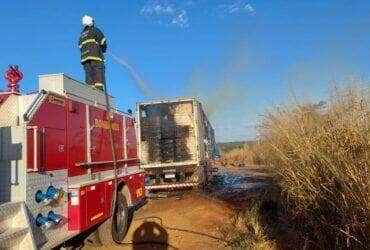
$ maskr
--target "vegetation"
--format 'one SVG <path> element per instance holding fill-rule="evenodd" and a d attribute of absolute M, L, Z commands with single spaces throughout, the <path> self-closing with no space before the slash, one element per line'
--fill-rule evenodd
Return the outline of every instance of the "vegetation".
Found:
<path fill-rule="evenodd" d="M 239 141 L 237 142 L 227 142 L 217 143 L 217 147 L 218 147 L 221 153 L 225 154 L 235 149 L 241 149 L 247 144 L 251 142 L 243 141 Z"/>
<path fill-rule="evenodd" d="M 221 149 L 221 161 L 223 165 L 241 166 L 250 165 L 258 165 L 263 163 L 260 155 L 261 151 L 259 149 L 261 145 L 258 141 L 250 141 L 246 142 L 240 142 L 219 144 L 219 148 Z"/>
<path fill-rule="evenodd" d="M 322 102 L 318 105 L 294 103 L 290 105 L 276 108 L 267 114 L 259 128 L 260 140 L 258 154 L 268 164 L 273 168 L 276 176 L 273 187 L 280 192 L 274 197 L 280 220 L 283 218 L 287 228 L 292 227 L 303 243 L 299 247 L 306 247 L 327 249 L 338 248 L 366 248 L 369 243 L 370 235 L 369 210 L 370 202 L 369 198 L 370 134 L 370 105 L 369 88 L 358 86 L 352 86 L 345 89 L 335 88 L 326 103 Z M 278 236 L 273 233 L 280 232 L 271 223 L 265 224 L 266 220 L 260 217 L 259 222 L 268 227 L 264 232 L 279 241 Z M 254 221 L 256 216 L 248 213 L 243 220 L 246 226 Z M 259 211 L 252 207 L 249 211 Z M 259 217 L 267 215 L 260 213 Z M 260 201 L 265 202 L 266 197 Z"/>
<path fill-rule="evenodd" d="M 223 232 L 223 237 L 228 244 L 233 248 L 238 249 L 277 249 L 276 243 L 273 241 L 268 239 L 266 232 L 266 227 L 262 226 L 261 221 L 260 208 L 260 204 L 256 203 L 247 210 L 237 213 L 232 219 L 232 228 L 226 228 Z"/>
<path fill-rule="evenodd" d="M 260 163 L 260 160 L 257 154 L 254 150 L 252 146 L 248 146 L 247 144 L 244 144 L 244 146 L 240 148 L 236 148 L 226 153 L 222 154 L 221 155 L 221 161 L 223 165 L 241 166 L 248 165 L 254 165 Z"/>

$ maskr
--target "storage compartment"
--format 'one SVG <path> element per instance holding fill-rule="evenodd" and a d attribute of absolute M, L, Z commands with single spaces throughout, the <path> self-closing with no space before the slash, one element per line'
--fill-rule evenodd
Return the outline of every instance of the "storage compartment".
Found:
<path fill-rule="evenodd" d="M 106 212 L 105 201 L 106 197 L 105 192 L 105 184 L 104 182 L 100 182 L 86 187 L 86 207 L 88 208 L 86 214 L 86 219 L 87 227 L 89 227 L 96 224 L 100 222 L 106 218 Z"/>
<path fill-rule="evenodd" d="M 46 127 L 44 128 L 43 143 L 43 158 L 44 160 L 43 165 L 43 169 L 48 171 L 61 169 L 66 168 L 66 162 L 65 141 L 65 137 L 66 137 L 64 129 L 50 128 Z"/>
<path fill-rule="evenodd" d="M 130 117 L 127 116 L 123 119 L 125 119 L 125 138 L 126 138 L 124 143 L 126 148 L 126 154 L 125 158 L 131 160 L 127 163 L 128 165 L 129 166 L 136 166 L 138 161 L 137 158 L 138 158 L 137 145 L 136 133 L 134 119 Z"/>
<path fill-rule="evenodd" d="M 79 188 L 70 188 L 68 191 L 68 230 L 73 231 L 78 230 L 76 231 L 81 231 L 85 229 L 86 229 L 87 225 L 86 224 L 86 187 L 81 187 Z"/>

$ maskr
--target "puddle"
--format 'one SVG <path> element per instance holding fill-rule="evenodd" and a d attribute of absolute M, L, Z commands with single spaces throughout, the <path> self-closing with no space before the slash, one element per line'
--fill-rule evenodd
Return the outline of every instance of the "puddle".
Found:
<path fill-rule="evenodd" d="M 254 189 L 262 186 L 267 183 L 261 181 L 257 182 L 250 175 L 243 173 L 237 173 L 231 172 L 225 167 L 221 167 L 213 176 L 207 188 L 210 194 L 216 196 L 226 194 L 236 194 L 244 192 L 244 191 Z"/>

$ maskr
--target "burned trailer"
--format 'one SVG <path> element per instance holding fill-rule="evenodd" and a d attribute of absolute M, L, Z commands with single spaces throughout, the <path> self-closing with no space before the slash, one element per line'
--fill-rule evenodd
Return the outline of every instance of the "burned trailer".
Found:
<path fill-rule="evenodd" d="M 214 131 L 204 111 L 200 102 L 193 98 L 189 99 L 177 99 L 138 103 L 137 109 L 138 144 L 140 163 L 141 168 L 146 169 L 147 179 L 147 189 L 151 190 L 184 188 L 196 186 L 204 186 L 208 181 L 212 168 L 212 162 L 217 153 Z"/>

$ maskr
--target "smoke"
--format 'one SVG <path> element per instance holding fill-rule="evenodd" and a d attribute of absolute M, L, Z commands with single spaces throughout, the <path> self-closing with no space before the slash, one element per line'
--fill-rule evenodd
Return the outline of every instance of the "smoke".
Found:
<path fill-rule="evenodd" d="M 205 100 L 206 105 L 208 114 L 211 116 L 215 115 L 219 111 L 224 111 L 232 105 L 240 102 L 245 96 L 243 90 L 237 83 L 232 80 L 228 80 L 223 82 L 214 88 Z"/>
<path fill-rule="evenodd" d="M 246 103 L 245 76 L 250 64 L 250 56 L 246 38 L 239 38 L 227 47 L 219 57 L 219 60 L 224 62 L 221 64 L 206 68 L 201 66 L 196 67 L 190 74 L 189 81 L 186 90 L 186 95 L 191 95 L 200 99 L 204 105 L 207 115 L 214 118 L 215 116 L 222 115 L 226 112 L 229 112 L 231 107 L 234 111 L 239 110 L 244 110 Z"/>
<path fill-rule="evenodd" d="M 285 85 L 289 92 L 300 99 L 315 101 L 319 101 L 320 99 L 325 97 L 326 92 L 331 84 L 335 82 L 345 82 L 347 76 L 356 75 L 356 71 L 354 66 L 335 55 L 322 54 L 324 55 L 317 56 L 311 60 L 303 60 L 295 63 L 286 73 L 283 79 Z M 337 55 L 341 54 L 337 51 Z"/>
<path fill-rule="evenodd" d="M 156 95 L 152 89 L 148 86 L 146 82 L 144 82 L 138 73 L 128 62 L 121 58 L 113 54 L 112 52 L 108 51 L 106 52 L 118 63 L 125 67 L 130 74 L 136 84 L 139 88 L 141 92 L 142 92 L 146 99 L 153 99 L 157 96 Z"/>
<path fill-rule="evenodd" d="M 200 72 L 194 72 L 191 76 L 186 94 L 189 95 L 194 96 L 200 99 L 205 108 L 207 115 L 211 117 L 215 116 L 224 112 L 238 102 L 240 104 L 245 97 L 245 93 L 242 87 L 235 81 L 231 79 L 226 79 L 223 81 L 214 84 L 210 86 L 206 83 L 209 81 L 203 80 L 196 76 Z"/>

